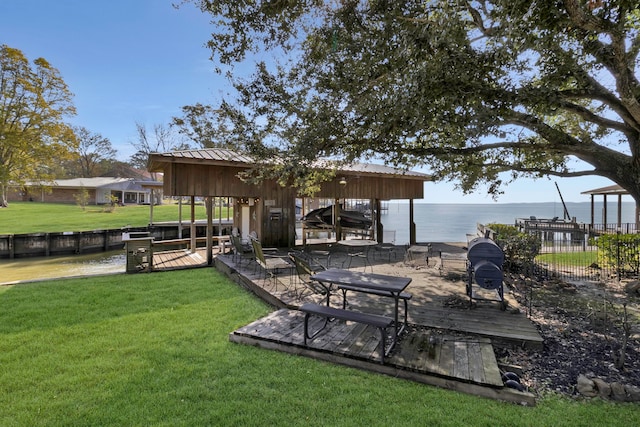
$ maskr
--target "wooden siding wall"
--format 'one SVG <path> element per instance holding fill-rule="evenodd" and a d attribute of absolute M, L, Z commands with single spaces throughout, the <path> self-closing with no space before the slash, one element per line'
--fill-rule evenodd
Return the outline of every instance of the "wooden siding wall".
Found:
<path fill-rule="evenodd" d="M 201 197 L 214 196 L 257 199 L 255 203 L 256 223 L 256 231 L 261 242 L 264 246 L 291 247 L 295 244 L 295 192 L 281 187 L 274 181 L 268 181 L 259 186 L 248 184 L 239 180 L 236 175 L 245 168 L 220 167 L 203 165 L 183 164 L 174 164 L 165 169 L 164 184 L 164 194 L 172 196 L 194 196 Z M 234 217 L 234 226 L 240 227 L 239 217 Z"/>
<path fill-rule="evenodd" d="M 265 246 L 288 247 L 293 247 L 295 244 L 295 192 L 281 187 L 275 182 L 265 182 L 262 188 L 262 193 L 259 204 L 260 209 L 258 211 L 262 216 L 259 222 L 262 226 L 262 234 L 258 234 L 262 242 Z"/>
<path fill-rule="evenodd" d="M 164 191 L 166 195 L 244 197 L 261 197 L 264 186 L 255 186 L 244 183 L 238 179 L 236 175 L 244 170 L 244 168 L 172 163 L 164 171 Z M 339 184 L 340 177 L 321 186 L 321 191 L 314 197 L 327 198 L 376 199 L 384 200 L 401 199 L 420 199 L 424 197 L 424 184 L 423 180 L 398 177 L 345 175 L 347 182 L 346 186 Z M 280 187 L 276 187 L 281 191 L 289 191 Z"/>
<path fill-rule="evenodd" d="M 245 169 L 241 168 L 221 167 L 203 165 L 183 164 L 171 164 L 171 167 L 165 169 L 164 184 L 164 190 L 165 194 L 179 196 L 178 195 L 203 197 L 210 196 L 235 197 L 260 197 L 260 188 L 254 185 L 249 185 L 239 180 L 236 175 Z"/>
<path fill-rule="evenodd" d="M 322 185 L 321 191 L 315 196 L 321 198 L 334 198 L 371 199 L 387 200 L 398 199 L 420 199 L 424 197 L 424 183 L 422 180 L 406 179 L 395 177 L 367 176 L 362 177 L 354 176 L 346 176 L 347 185 L 343 185 L 339 184 L 339 178 L 331 182 L 326 183 Z"/>
<path fill-rule="evenodd" d="M 242 182 L 236 175 L 246 168 L 187 163 L 168 163 L 164 168 L 164 193 L 169 196 L 228 197 L 256 199 L 256 231 L 264 246 L 291 247 L 295 244 L 295 206 L 296 192 L 291 189 L 281 187 L 274 181 L 265 182 L 258 186 Z M 316 198 L 381 200 L 404 199 L 420 199 L 424 197 L 424 181 L 419 179 L 404 178 L 396 176 L 352 175 L 341 175 L 333 181 L 323 184 Z M 345 176 L 348 184 L 343 185 L 338 182 Z M 239 227 L 238 218 L 234 217 L 234 226 Z"/>

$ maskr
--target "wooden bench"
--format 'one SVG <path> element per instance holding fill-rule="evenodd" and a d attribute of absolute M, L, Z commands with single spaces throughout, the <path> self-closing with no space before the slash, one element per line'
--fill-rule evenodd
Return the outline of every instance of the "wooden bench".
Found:
<path fill-rule="evenodd" d="M 356 322 L 376 327 L 380 331 L 381 339 L 381 363 L 384 363 L 386 335 L 386 328 L 390 327 L 393 323 L 393 319 L 384 316 L 359 312 L 331 307 L 324 305 L 309 303 L 305 303 L 298 310 L 305 312 L 304 325 L 304 345 L 307 346 L 307 339 L 311 340 L 321 332 L 326 326 L 330 318 Z M 312 335 L 309 334 L 309 319 L 312 314 L 325 319 L 321 328 Z"/>
<path fill-rule="evenodd" d="M 346 285 L 338 285 L 338 289 L 342 290 L 343 294 L 343 309 L 346 309 L 347 302 L 346 295 L 347 291 L 361 292 L 380 296 L 393 297 L 389 292 L 375 290 L 367 288 L 361 288 L 356 286 Z M 412 299 L 412 294 L 407 292 L 403 292 L 399 294 L 399 299 L 403 300 L 404 306 L 404 324 L 403 328 L 408 325 L 408 300 Z"/>

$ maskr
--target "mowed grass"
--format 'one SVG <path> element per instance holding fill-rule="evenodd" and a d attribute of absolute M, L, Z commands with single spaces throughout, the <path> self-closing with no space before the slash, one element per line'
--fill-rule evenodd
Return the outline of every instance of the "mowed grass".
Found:
<path fill-rule="evenodd" d="M 561 265 L 575 267 L 587 267 L 593 263 L 597 263 L 598 257 L 598 251 L 576 251 L 574 252 L 563 252 L 547 253 L 541 254 L 536 257 L 536 261 L 540 263 L 556 264 Z"/>
<path fill-rule="evenodd" d="M 71 204 L 63 204 L 28 202 L 10 202 L 9 207 L 0 209 L 0 234 L 15 234 L 57 232 L 74 231 L 72 232 L 111 229 L 118 229 L 126 226 L 141 227 L 148 225 L 150 218 L 150 207 L 146 205 L 133 205 L 119 206 L 110 212 L 103 207 L 93 205 L 87 206 L 84 210 L 79 206 Z M 153 222 L 176 221 L 180 218 L 180 209 L 177 203 L 167 202 L 167 204 L 153 206 Z M 195 204 L 195 219 L 200 220 L 206 220 L 206 207 L 202 204 Z M 191 217 L 191 206 L 187 203 L 183 203 L 182 210 L 182 220 L 188 222 Z M 222 213 L 223 220 L 228 217 L 227 208 L 223 206 Z M 214 216 L 219 217 L 219 208 L 215 208 Z"/>
<path fill-rule="evenodd" d="M 553 396 L 544 397 L 534 409 L 490 400 L 270 350 L 230 343 L 228 333 L 268 313 L 272 309 L 212 268 L 134 275 L 119 275 L 42 282 L 0 287 L 0 426 L 229 426 L 306 425 L 315 426 L 549 426 L 640 425 L 640 410 L 637 405 L 590 401 L 574 401 Z"/>

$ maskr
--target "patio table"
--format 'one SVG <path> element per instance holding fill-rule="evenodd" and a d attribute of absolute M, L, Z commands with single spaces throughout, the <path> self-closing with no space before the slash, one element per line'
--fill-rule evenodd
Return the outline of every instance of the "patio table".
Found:
<path fill-rule="evenodd" d="M 390 346 L 389 351 L 393 348 L 399 335 L 404 327 L 404 322 L 402 328 L 399 327 L 398 316 L 400 295 L 411 282 L 412 278 L 386 275 L 372 273 L 360 272 L 344 269 L 329 269 L 317 273 L 311 276 L 311 280 L 318 281 L 327 291 L 327 295 L 329 295 L 334 284 L 338 287 L 347 286 L 350 290 L 363 292 L 374 291 L 380 295 L 387 295 L 394 299 L 394 335 Z M 327 306 L 329 301 L 327 298 Z"/>

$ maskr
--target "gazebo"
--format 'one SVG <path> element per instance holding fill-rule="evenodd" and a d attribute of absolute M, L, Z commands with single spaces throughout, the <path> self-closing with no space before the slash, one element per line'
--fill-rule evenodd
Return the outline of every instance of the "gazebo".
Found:
<path fill-rule="evenodd" d="M 274 180 L 266 180 L 257 185 L 242 181 L 240 173 L 256 167 L 256 162 L 249 156 L 229 149 L 211 148 L 208 149 L 187 150 L 150 154 L 150 171 L 164 173 L 163 190 L 165 196 L 189 196 L 193 204 L 196 198 L 205 198 L 207 204 L 208 230 L 212 230 L 213 198 L 218 197 L 234 198 L 233 226 L 245 233 L 255 232 L 264 246 L 293 247 L 296 241 L 296 200 L 301 199 L 294 188 L 281 186 Z M 369 200 L 374 214 L 375 238 L 381 240 L 383 226 L 380 222 L 381 200 L 408 200 L 410 205 L 409 229 L 410 233 L 410 243 L 415 243 L 416 235 L 413 214 L 413 200 L 424 198 L 424 182 L 432 180 L 431 176 L 419 172 L 402 170 L 382 165 L 356 163 L 338 168 L 335 179 L 323 183 L 314 198 L 334 199 L 337 206 L 339 200 L 355 199 Z M 207 239 L 208 250 L 212 239 Z"/>
<path fill-rule="evenodd" d="M 619 185 L 613 185 L 581 192 L 581 194 L 590 194 L 591 210 L 591 228 L 593 228 L 595 223 L 595 213 L 594 206 L 595 196 L 603 196 L 603 208 L 604 210 L 603 215 L 604 229 L 607 230 L 607 200 L 608 196 L 617 196 L 617 227 L 619 230 L 622 226 L 622 195 L 629 195 L 629 193 Z M 636 230 L 638 230 L 638 223 L 640 212 L 639 214 L 638 209 L 636 206 L 634 218 Z"/>

